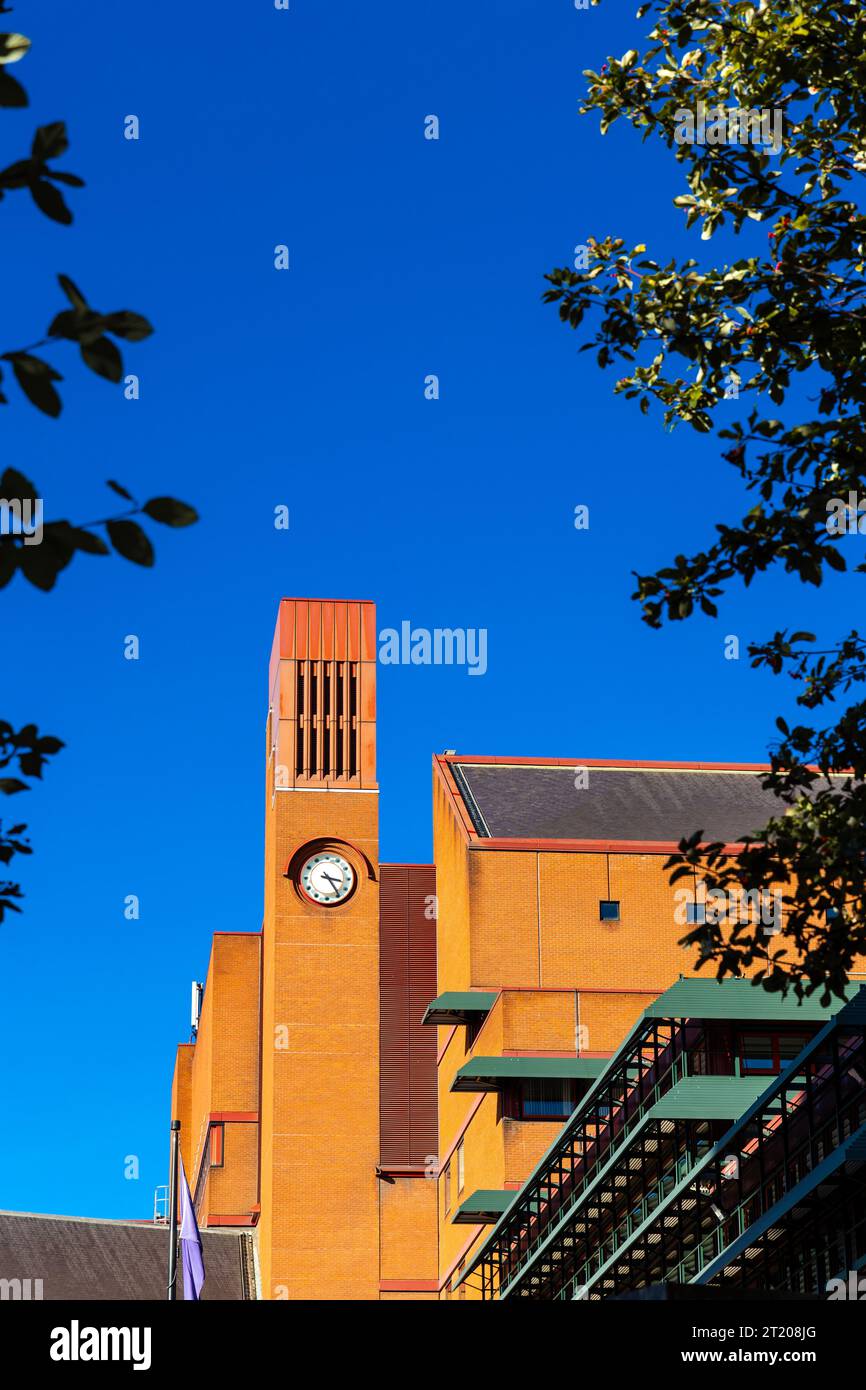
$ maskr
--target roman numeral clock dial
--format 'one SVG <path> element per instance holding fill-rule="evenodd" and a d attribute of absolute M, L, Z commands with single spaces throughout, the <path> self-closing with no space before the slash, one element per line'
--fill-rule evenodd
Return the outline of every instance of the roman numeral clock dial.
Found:
<path fill-rule="evenodd" d="M 299 882 L 301 890 L 310 901 L 323 906 L 333 906 L 347 899 L 355 887 L 355 873 L 348 861 L 340 855 L 329 851 L 321 851 L 307 858 L 301 868 Z"/>

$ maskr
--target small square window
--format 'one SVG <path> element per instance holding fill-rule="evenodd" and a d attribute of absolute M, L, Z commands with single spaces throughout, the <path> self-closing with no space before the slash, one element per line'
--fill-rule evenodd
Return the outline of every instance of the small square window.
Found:
<path fill-rule="evenodd" d="M 697 924 L 704 924 L 706 921 L 706 903 L 690 902 L 686 904 L 686 924 L 692 925 Z"/>
<path fill-rule="evenodd" d="M 599 919 L 602 921 L 620 921 L 620 902 L 617 900 L 601 900 L 599 906 Z"/>

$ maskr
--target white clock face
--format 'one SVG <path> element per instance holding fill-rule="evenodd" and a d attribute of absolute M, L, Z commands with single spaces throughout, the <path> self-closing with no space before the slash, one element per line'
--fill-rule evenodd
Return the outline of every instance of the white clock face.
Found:
<path fill-rule="evenodd" d="M 305 895 L 313 901 L 322 905 L 333 905 L 346 899 L 352 891 L 355 881 L 354 871 L 346 859 L 338 854 L 328 851 L 322 851 L 308 858 L 301 867 L 300 884 Z"/>

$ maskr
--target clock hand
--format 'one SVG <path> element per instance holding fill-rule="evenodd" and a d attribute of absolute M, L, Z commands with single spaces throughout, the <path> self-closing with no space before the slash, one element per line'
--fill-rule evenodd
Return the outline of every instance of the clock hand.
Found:
<path fill-rule="evenodd" d="M 341 882 L 337 881 L 324 871 L 322 871 L 322 877 L 331 884 L 334 889 L 337 890 L 341 887 Z"/>

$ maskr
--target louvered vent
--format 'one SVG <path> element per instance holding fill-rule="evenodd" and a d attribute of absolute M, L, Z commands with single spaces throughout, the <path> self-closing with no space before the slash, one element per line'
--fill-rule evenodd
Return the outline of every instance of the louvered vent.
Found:
<path fill-rule="evenodd" d="M 274 785 L 280 787 L 300 786 L 345 787 L 362 790 L 375 788 L 375 715 L 376 647 L 375 612 L 373 604 L 333 600 L 282 600 L 271 662 L 270 700 L 274 718 Z"/>
<path fill-rule="evenodd" d="M 357 778 L 360 759 L 357 696 L 359 663 L 347 661 L 307 661 L 296 662 L 296 710 L 297 726 L 295 772 L 296 779 L 344 780 Z"/>

